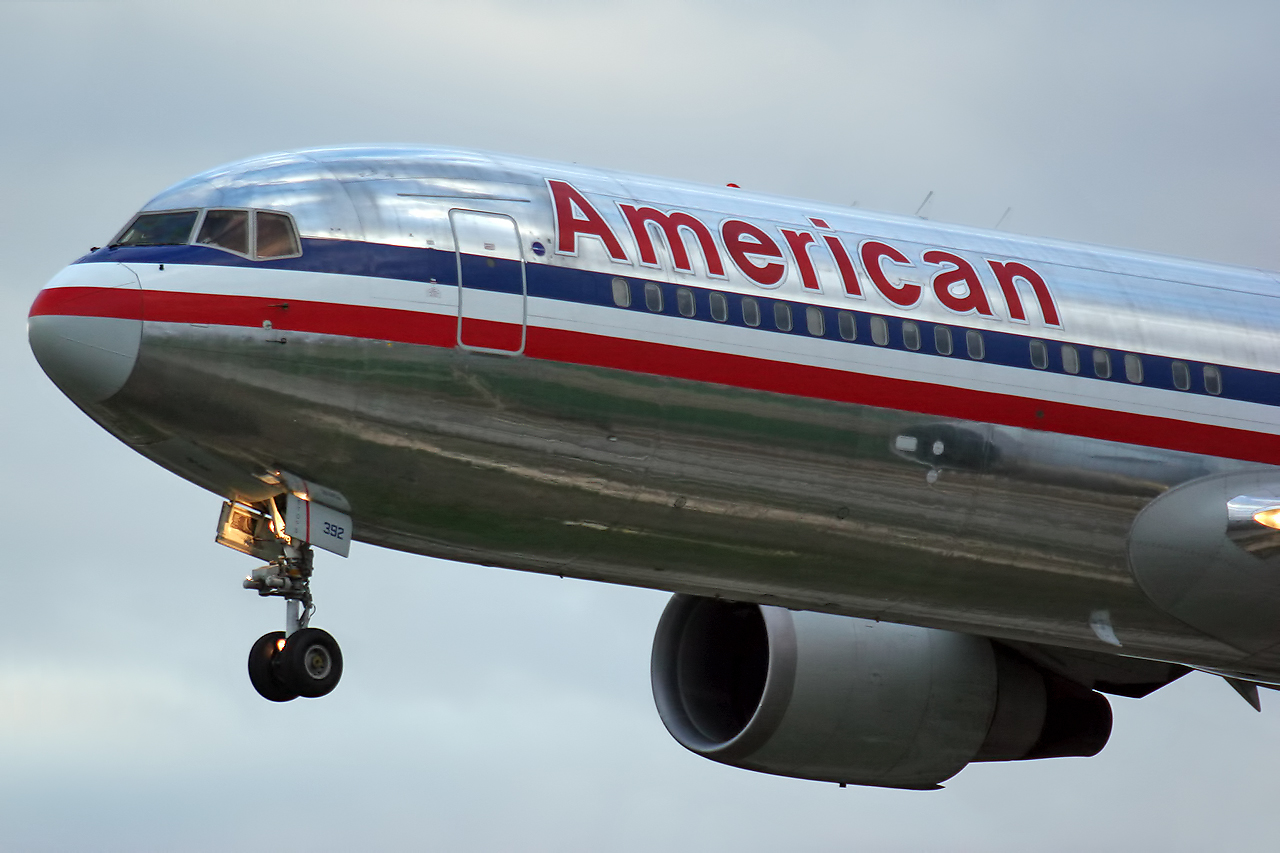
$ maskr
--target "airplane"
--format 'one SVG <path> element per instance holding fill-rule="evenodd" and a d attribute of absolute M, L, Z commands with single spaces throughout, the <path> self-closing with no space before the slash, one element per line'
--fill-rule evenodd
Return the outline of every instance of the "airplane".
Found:
<path fill-rule="evenodd" d="M 696 754 L 740 768 L 841 784 L 932 790 L 973 762 L 1096 755 L 1111 736 L 1110 695 L 1142 697 L 1195 669 L 1221 675 L 1257 708 L 1259 688 L 1280 685 L 1280 470 L 1277 276 L 1270 272 L 1026 237 L 783 197 L 468 150 L 409 146 L 324 148 L 259 156 L 199 174 L 155 196 L 116 236 L 60 271 L 35 298 L 28 321 L 30 347 L 49 378 L 88 416 L 143 456 L 223 498 L 215 541 L 261 560 L 243 585 L 285 603 L 285 626 L 252 644 L 247 667 L 256 692 L 275 703 L 326 695 L 340 681 L 344 661 L 334 637 L 310 624 L 315 550 L 347 556 L 352 540 L 450 560 L 672 591 L 652 644 L 651 679 L 658 715 L 675 740 Z"/>

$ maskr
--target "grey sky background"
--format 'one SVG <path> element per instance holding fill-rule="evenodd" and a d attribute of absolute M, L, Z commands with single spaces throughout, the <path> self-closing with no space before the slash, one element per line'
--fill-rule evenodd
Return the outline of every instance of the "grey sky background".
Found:
<path fill-rule="evenodd" d="M 341 640 L 348 665 L 341 687 L 325 700 L 269 705 L 254 694 L 243 669 L 249 643 L 281 623 L 283 608 L 239 588 L 253 561 L 212 543 L 219 500 L 143 460 L 88 421 L 45 378 L 26 349 L 24 316 L 39 287 L 63 265 L 111 236 L 141 203 L 173 182 L 220 163 L 283 148 L 362 142 L 418 142 L 468 146 L 750 188 L 908 214 L 933 190 L 927 217 L 992 227 L 1009 206 L 1008 230 L 1280 269 L 1280 6 L 1270 3 L 815 3 L 717 2 L 225 3 L 7 2 L 0 4 L 0 513 L 0 850 L 600 850 L 1272 850 L 1275 768 L 1280 759 L 1280 696 L 1257 716 L 1221 680 L 1195 674 L 1142 701 L 1116 699 L 1113 742 L 1098 758 L 971 766 L 936 794 L 845 788 L 751 774 L 697 759 L 667 737 L 648 695 L 648 647 L 665 595 L 434 561 L 356 545 L 349 560 L 319 556 L 317 622 Z"/>

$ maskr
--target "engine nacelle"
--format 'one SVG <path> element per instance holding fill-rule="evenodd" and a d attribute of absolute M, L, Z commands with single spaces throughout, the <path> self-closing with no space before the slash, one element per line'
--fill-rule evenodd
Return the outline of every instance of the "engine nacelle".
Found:
<path fill-rule="evenodd" d="M 1111 708 L 1104 696 L 1037 667 L 988 639 L 950 632 L 839 616 L 676 595 L 663 613 L 654 640 L 651 675 L 655 701 L 664 724 L 677 741 L 695 753 L 726 764 L 772 774 L 841 783 L 907 788 L 934 788 L 971 762 L 1094 755 L 1104 747 L 1111 730 Z"/>
<path fill-rule="evenodd" d="M 1129 536 L 1129 560 L 1134 579 L 1152 602 L 1174 617 L 1242 651 L 1256 655 L 1280 648 L 1280 537 L 1273 514 L 1280 505 L 1280 479 L 1273 468 L 1203 478 L 1172 488 L 1146 506 L 1136 519 Z"/>

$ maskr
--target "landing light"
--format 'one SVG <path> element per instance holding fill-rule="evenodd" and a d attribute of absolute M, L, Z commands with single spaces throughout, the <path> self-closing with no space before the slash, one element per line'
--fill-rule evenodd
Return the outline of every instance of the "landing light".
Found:
<path fill-rule="evenodd" d="M 1255 524 L 1269 529 L 1280 530 L 1280 498 L 1272 496 L 1260 497 L 1240 495 L 1227 502 L 1228 529 L 1237 531 L 1256 530 Z"/>
<path fill-rule="evenodd" d="M 1280 498 L 1273 495 L 1261 497 L 1239 495 L 1227 502 L 1227 517 L 1226 536 L 1240 548 L 1261 559 L 1271 559 L 1280 554 Z"/>

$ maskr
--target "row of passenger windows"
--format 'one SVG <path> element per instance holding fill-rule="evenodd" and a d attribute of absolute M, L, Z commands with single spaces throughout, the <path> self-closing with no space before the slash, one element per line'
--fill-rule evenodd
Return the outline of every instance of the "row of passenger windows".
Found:
<path fill-rule="evenodd" d="M 296 257 L 301 254 L 300 241 L 292 219 L 286 214 L 268 211 L 237 209 L 211 209 L 207 210 L 189 210 L 139 214 L 110 246 L 151 246 L 195 244 L 213 247 L 261 260 Z"/>
<path fill-rule="evenodd" d="M 1032 338 L 1028 342 L 1030 362 L 1035 369 L 1048 370 L 1050 365 L 1051 347 L 1056 347 L 1063 373 L 1080 375 L 1085 361 L 1090 364 L 1092 375 L 1106 380 L 1113 377 L 1113 352 L 1099 348 L 1086 348 L 1084 360 L 1080 348 L 1072 344 L 1052 344 Z M 954 355 L 958 343 L 954 338 L 961 333 L 964 352 L 971 360 L 986 359 L 986 346 L 983 332 L 973 329 L 962 330 L 933 324 L 930 347 L 938 355 Z M 769 299 L 773 326 L 783 332 L 791 332 L 797 323 L 791 303 Z M 820 306 L 803 306 L 803 325 L 808 334 L 817 337 L 826 337 L 826 314 Z M 926 350 L 926 341 L 919 324 L 911 320 L 900 320 L 902 346 L 911 351 Z M 1144 362 L 1138 354 L 1122 353 L 1123 377 L 1132 384 L 1144 384 Z M 760 300 L 743 295 L 740 300 L 741 321 L 749 327 L 759 327 L 763 321 Z M 857 341 L 857 320 L 853 311 L 836 310 L 836 332 L 846 341 Z M 879 346 L 888 346 L 890 342 L 889 318 L 869 314 L 870 341 Z M 717 323 L 729 320 L 729 300 L 724 293 L 708 291 L 709 314 Z M 677 313 L 691 318 L 697 315 L 697 301 L 693 290 L 678 286 L 675 290 Z M 1179 390 L 1189 391 L 1192 383 L 1192 366 L 1183 361 L 1171 361 L 1172 385 Z M 658 283 L 646 282 L 643 286 L 645 307 L 656 314 L 664 311 L 664 290 Z M 1222 394 L 1222 378 L 1220 368 L 1204 364 L 1201 369 L 1204 391 L 1215 396 Z M 616 276 L 612 281 L 612 294 L 615 305 L 626 308 L 632 305 L 632 288 L 627 280 Z"/>

